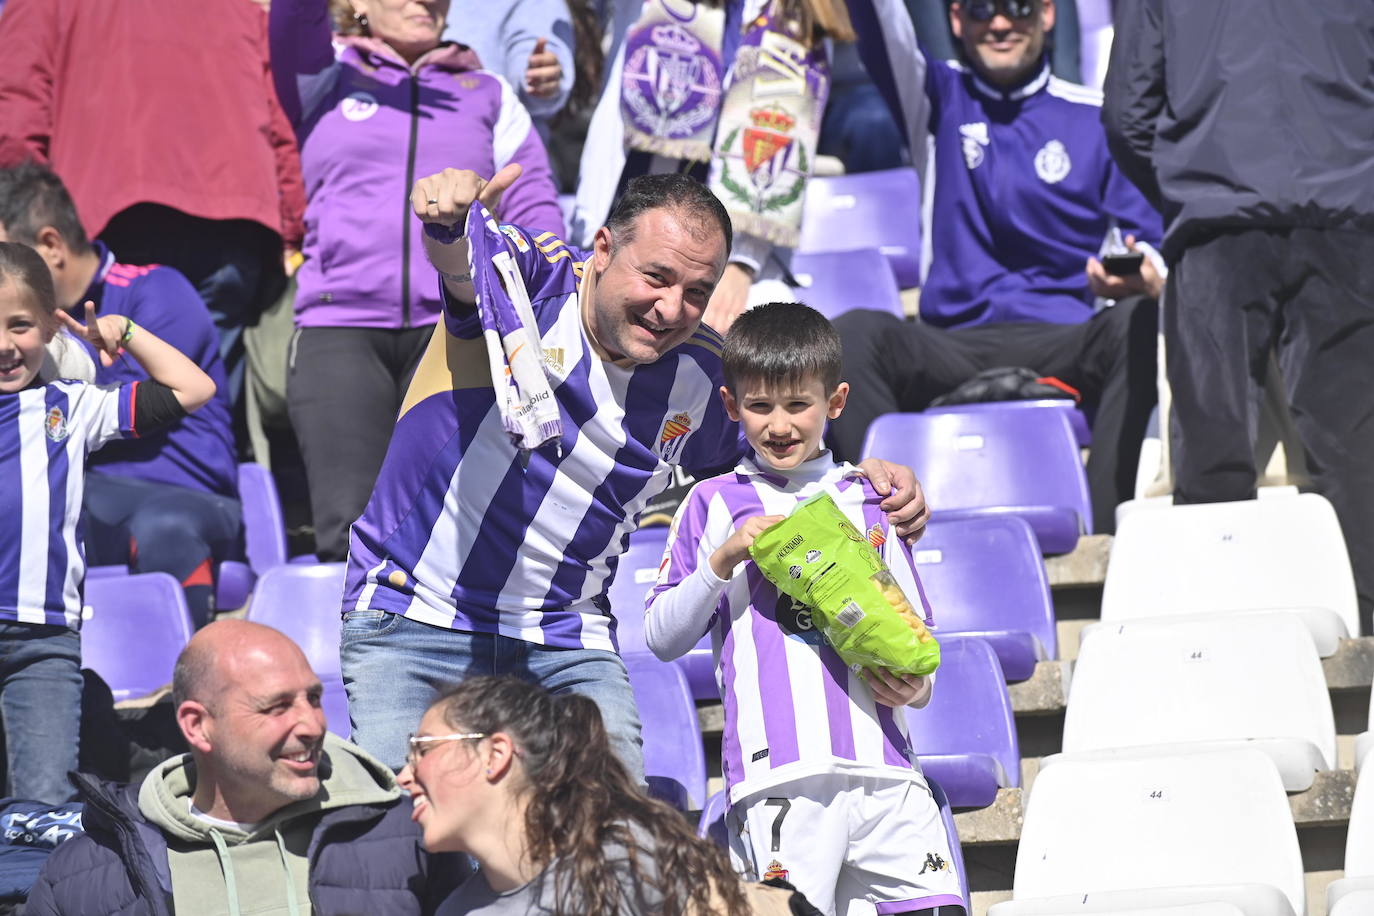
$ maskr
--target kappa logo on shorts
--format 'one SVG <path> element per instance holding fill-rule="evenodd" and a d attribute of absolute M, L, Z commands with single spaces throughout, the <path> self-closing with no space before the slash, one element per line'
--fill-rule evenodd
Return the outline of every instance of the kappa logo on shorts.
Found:
<path fill-rule="evenodd" d="M 665 422 L 660 438 L 659 447 L 660 455 L 665 462 L 672 462 L 677 455 L 691 430 L 692 418 L 688 413 L 683 412 L 675 415 Z"/>
<path fill-rule="evenodd" d="M 70 432 L 64 413 L 59 406 L 53 406 L 46 414 L 44 426 L 46 435 L 51 441 L 58 442 L 65 440 L 69 436 Z"/>
<path fill-rule="evenodd" d="M 923 867 L 918 874 L 924 874 L 928 871 L 935 872 L 951 870 L 949 864 L 939 853 L 929 852 L 926 857 Z"/>
<path fill-rule="evenodd" d="M 762 880 L 766 881 L 775 879 L 788 880 L 790 872 L 776 858 L 770 861 L 767 869 L 764 874 Z"/>

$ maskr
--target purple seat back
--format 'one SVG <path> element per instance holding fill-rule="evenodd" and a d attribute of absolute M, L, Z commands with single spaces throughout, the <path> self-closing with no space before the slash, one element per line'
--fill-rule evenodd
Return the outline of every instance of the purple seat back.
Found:
<path fill-rule="evenodd" d="M 246 557 L 254 573 L 261 575 L 274 566 L 287 562 L 287 548 L 284 519 L 278 493 L 270 471 L 259 464 L 245 463 L 238 466 L 238 482 L 241 505 Z"/>
<path fill-rule="evenodd" d="M 1057 657 L 1057 632 L 1051 592 L 1039 547 L 1029 523 L 1012 515 L 948 520 L 937 514 L 912 552 L 940 635 L 959 634 L 980 636 L 991 643 L 1009 680 L 1023 680 L 1030 677 L 1037 661 Z"/>
<path fill-rule="evenodd" d="M 931 414 L 946 412 L 973 412 L 994 410 L 1062 410 L 1068 419 L 1080 448 L 1091 446 L 1091 432 L 1086 414 L 1069 398 L 1045 398 L 1043 399 L 998 401 L 962 404 L 928 408 L 924 413 Z"/>
<path fill-rule="evenodd" d="M 620 556 L 613 580 L 608 590 L 608 602 L 617 622 L 617 642 L 621 655 L 651 654 L 644 637 L 643 627 L 645 600 L 657 577 L 662 561 L 669 529 L 665 526 L 651 526 L 638 529 L 631 534 L 627 551 Z M 686 655 L 675 661 L 686 674 L 693 698 L 701 700 L 719 700 L 719 693 L 715 680 L 711 641 L 708 634 Z"/>
<path fill-rule="evenodd" d="M 624 657 L 640 715 L 646 776 L 675 782 L 685 790 L 690 809 L 705 804 L 707 782 L 706 767 L 702 738 L 695 705 L 684 674 L 678 666 L 663 663 L 651 655 L 629 654 Z"/>
<path fill-rule="evenodd" d="M 907 708 L 907 722 L 913 746 L 926 772 L 941 784 L 954 807 L 981 807 L 992 803 L 998 788 L 1020 786 L 1020 756 L 1011 703 L 1002 670 L 994 651 L 986 642 L 977 639 L 941 637 L 942 657 L 931 702 L 923 709 Z"/>
<path fill-rule="evenodd" d="M 802 287 L 796 290 L 798 299 L 831 319 L 849 310 L 866 309 L 887 312 L 904 318 L 900 291 L 890 265 L 881 252 L 875 248 L 841 252 L 796 253 L 792 258 L 791 271 Z"/>
<path fill-rule="evenodd" d="M 344 586 L 344 563 L 310 565 L 283 564 L 270 569 L 259 579 L 246 613 L 246 619 L 277 628 L 300 646 L 318 676 L 338 675 L 340 671 L 339 652 L 341 609 Z"/>
<path fill-rule="evenodd" d="M 698 837 L 711 839 L 720 849 L 729 849 L 728 834 L 724 819 L 727 808 L 725 798 L 725 794 L 722 790 L 711 795 L 702 810 L 699 818 L 697 832 Z"/>
<path fill-rule="evenodd" d="M 144 696 L 170 683 L 176 658 L 192 636 L 193 627 L 181 586 L 172 575 L 160 572 L 124 576 L 110 575 L 87 579 L 85 590 L 81 646 L 83 667 L 93 670 L 110 686 L 116 702 Z"/>
<path fill-rule="evenodd" d="M 344 740 L 349 740 L 351 736 L 351 727 L 346 690 L 339 675 L 320 675 L 324 690 L 322 696 L 322 707 L 325 711 L 328 730 Z"/>
<path fill-rule="evenodd" d="M 922 196 L 919 178 L 913 168 L 900 168 L 830 177 L 813 177 L 807 185 L 800 239 L 797 251 L 806 253 L 876 248 L 889 260 L 900 289 L 920 286 Z"/>
<path fill-rule="evenodd" d="M 1079 448 L 1068 419 L 1059 410 L 1001 410 L 991 411 L 887 414 L 879 417 L 870 425 L 862 453 L 909 464 L 917 471 L 928 499 L 947 518 L 1011 513 L 1030 522 L 1043 553 L 1063 553 L 1073 550 L 1081 533 L 1091 533 L 1091 504 Z"/>

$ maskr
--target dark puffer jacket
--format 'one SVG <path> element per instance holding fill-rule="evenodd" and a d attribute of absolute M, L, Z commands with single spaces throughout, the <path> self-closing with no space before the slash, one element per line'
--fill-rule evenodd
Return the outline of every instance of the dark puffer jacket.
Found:
<path fill-rule="evenodd" d="M 313 830 L 308 850 L 310 899 L 314 916 L 372 913 L 400 916 L 430 914 L 470 872 L 464 856 L 426 854 L 416 827 L 410 820 L 410 807 L 403 796 L 388 804 L 352 805 L 323 812 Z M 166 838 L 140 811 L 137 785 L 121 786 L 73 773 L 72 778 L 85 804 L 85 835 L 66 842 L 51 855 L 32 890 L 25 913 L 32 916 L 168 916 L 173 912 Z"/>

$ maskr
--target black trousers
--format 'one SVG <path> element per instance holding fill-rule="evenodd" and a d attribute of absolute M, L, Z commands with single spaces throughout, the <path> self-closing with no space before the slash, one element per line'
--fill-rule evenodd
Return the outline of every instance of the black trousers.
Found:
<path fill-rule="evenodd" d="M 298 329 L 290 360 L 287 391 L 288 409 L 305 465 L 315 532 L 317 557 L 326 562 L 344 560 L 348 552 L 348 527 L 361 515 L 371 495 L 389 444 L 397 415 L 417 363 L 433 333 L 433 326 L 405 329 L 339 328 L 327 327 Z"/>
<path fill-rule="evenodd" d="M 1079 324 L 1008 323 L 947 330 L 873 311 L 850 311 L 834 320 L 843 342 L 843 378 L 851 384 L 850 398 L 842 416 L 830 424 L 830 445 L 841 459 L 858 461 L 869 423 L 884 413 L 921 410 L 983 369 L 1017 365 L 1059 378 L 1081 391 L 1085 405 L 1094 408 L 1093 441 L 1087 472 L 1097 534 L 1113 532 L 1115 505 L 1132 497 L 1141 443 L 1157 396 L 1157 357 L 1158 310 L 1155 301 L 1133 296 Z"/>
<path fill-rule="evenodd" d="M 1294 423 L 1303 444 L 1313 489 L 1332 501 L 1345 535 L 1355 575 L 1362 631 L 1370 635 L 1374 601 L 1374 234 L 1314 229 L 1252 229 L 1220 233 L 1184 250 L 1168 279 L 1164 320 L 1168 371 L 1173 399 L 1171 432 L 1176 502 L 1192 503 L 1246 499 L 1255 495 L 1257 472 L 1254 450 L 1258 423 L 1257 402 L 1271 350 L 1276 350 Z"/>

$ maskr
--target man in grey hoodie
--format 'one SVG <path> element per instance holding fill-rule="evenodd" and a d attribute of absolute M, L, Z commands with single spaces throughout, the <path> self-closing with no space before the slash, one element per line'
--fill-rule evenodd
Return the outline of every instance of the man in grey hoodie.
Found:
<path fill-rule="evenodd" d="M 320 703 L 321 685 L 299 648 L 279 631 L 240 619 L 215 622 L 196 634 L 178 660 L 172 684 L 178 722 L 191 750 L 153 769 L 140 786 L 115 787 L 75 773 L 73 779 L 86 803 L 86 835 L 62 845 L 48 860 L 30 896 L 28 914 L 191 914 L 195 916 L 358 913 L 419 914 L 431 912 L 468 873 L 468 865 L 456 856 L 428 856 L 391 771 L 362 750 L 327 733 Z"/>

